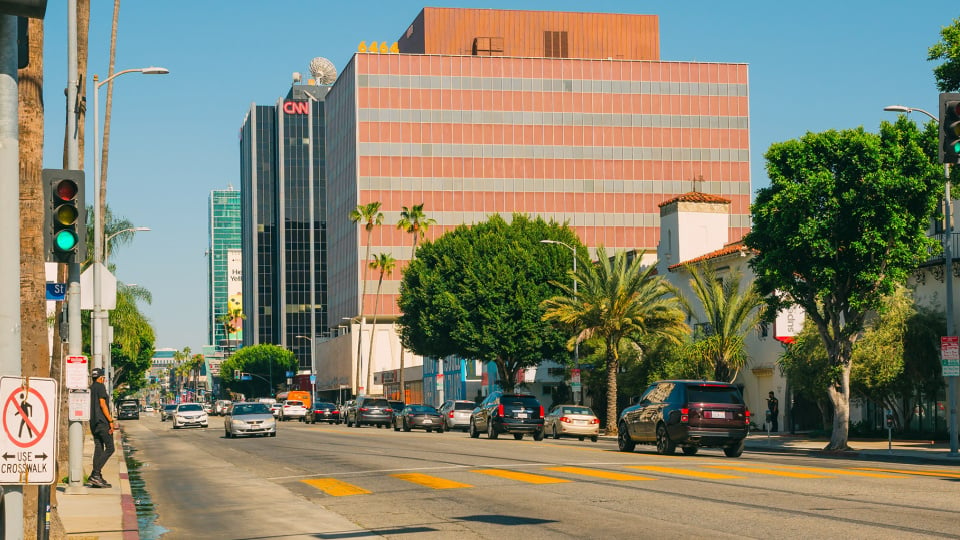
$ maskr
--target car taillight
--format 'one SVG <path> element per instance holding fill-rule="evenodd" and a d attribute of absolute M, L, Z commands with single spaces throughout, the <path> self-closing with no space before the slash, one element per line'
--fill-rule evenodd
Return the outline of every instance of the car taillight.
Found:
<path fill-rule="evenodd" d="M 750 418 L 751 414 L 749 410 L 746 410 L 745 413 L 745 424 L 748 425 L 750 424 Z"/>
<path fill-rule="evenodd" d="M 359 407 L 359 411 L 363 412 L 367 412 L 369 409 L 365 407 L 361 407 L 360 409 Z"/>
<path fill-rule="evenodd" d="M 594 418 L 589 422 L 592 424 L 599 424 L 599 422 L 600 422 L 598 418 Z"/>
<path fill-rule="evenodd" d="M 498 415 L 502 417 L 504 416 L 504 407 L 501 403 L 499 406 L 498 404 Z"/>
<path fill-rule="evenodd" d="M 450 411 L 448 416 L 450 417 L 448 418 L 454 418 L 454 412 L 452 411 Z"/>
<path fill-rule="evenodd" d="M 387 413 L 391 413 L 394 411 L 390 408 L 388 408 L 383 410 L 385 411 L 383 412 Z"/>
<path fill-rule="evenodd" d="M 539 414 L 540 418 L 543 418 L 545 416 L 544 411 L 544 407 L 541 405 L 539 408 Z"/>
<path fill-rule="evenodd" d="M 681 408 L 680 411 L 681 416 L 680 417 L 680 422 L 683 423 L 688 423 L 689 421 L 689 409 L 687 408 Z"/>
<path fill-rule="evenodd" d="M 572 421 L 571 419 L 565 416 L 564 416 L 560 418 L 560 421 L 564 423 L 571 423 Z"/>

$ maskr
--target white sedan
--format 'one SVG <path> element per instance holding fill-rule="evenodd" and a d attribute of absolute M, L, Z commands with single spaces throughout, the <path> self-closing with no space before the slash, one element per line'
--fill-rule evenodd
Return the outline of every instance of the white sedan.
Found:
<path fill-rule="evenodd" d="M 304 420 L 307 410 L 302 401 L 296 400 L 288 400 L 283 403 L 279 415 L 279 420 L 286 421 L 296 419 L 302 422 Z"/>
<path fill-rule="evenodd" d="M 173 424 L 173 428 L 176 429 L 189 426 L 208 427 L 208 416 L 201 403 L 181 403 L 176 408 L 172 415 Z"/>

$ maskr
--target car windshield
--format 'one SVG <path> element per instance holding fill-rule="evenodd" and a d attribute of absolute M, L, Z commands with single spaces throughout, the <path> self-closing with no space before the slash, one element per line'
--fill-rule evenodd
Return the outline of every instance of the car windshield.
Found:
<path fill-rule="evenodd" d="M 562 407 L 560 413 L 563 414 L 588 415 L 594 416 L 594 414 L 590 408 L 584 407 Z"/>
<path fill-rule="evenodd" d="M 714 403 L 742 405 L 744 403 L 741 395 L 736 387 L 721 385 L 697 385 L 687 387 L 687 402 L 694 403 Z"/>
<path fill-rule="evenodd" d="M 134 404 L 122 404 L 119 409 L 126 410 L 137 410 L 138 406 Z"/>
<path fill-rule="evenodd" d="M 201 404 L 184 404 L 177 408 L 178 412 L 203 411 Z"/>
<path fill-rule="evenodd" d="M 456 402 L 454 408 L 456 410 L 472 410 L 476 407 L 475 403 L 471 402 Z"/>
<path fill-rule="evenodd" d="M 533 396 L 515 395 L 503 395 L 500 400 L 500 403 L 504 405 L 531 407 L 535 407 L 539 405 L 538 401 Z"/>
<path fill-rule="evenodd" d="M 405 412 L 409 414 L 438 414 L 436 409 L 434 407 L 425 405 L 415 405 L 411 406 L 406 406 Z"/>
<path fill-rule="evenodd" d="M 392 409 L 397 410 L 402 410 L 404 406 L 404 403 L 400 401 L 390 401 L 389 404 Z"/>
<path fill-rule="evenodd" d="M 238 404 L 233 406 L 232 415 L 266 414 L 270 414 L 270 412 L 266 405 L 261 403 L 250 403 L 246 404 Z"/>
<path fill-rule="evenodd" d="M 169 405 L 165 405 L 164 407 L 164 410 L 170 411 L 176 409 L 177 407 L 177 405 L 173 404 Z"/>
<path fill-rule="evenodd" d="M 318 410 L 329 410 L 336 409 L 335 405 L 331 403 L 317 403 L 314 408 Z"/>
<path fill-rule="evenodd" d="M 289 400 L 285 402 L 285 406 L 303 406 L 303 403 L 300 401 L 293 400 Z"/>

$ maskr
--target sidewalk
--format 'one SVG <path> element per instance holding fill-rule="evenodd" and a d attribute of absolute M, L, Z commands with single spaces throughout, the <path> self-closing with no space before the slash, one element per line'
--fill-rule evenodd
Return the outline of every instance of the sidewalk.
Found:
<path fill-rule="evenodd" d="M 843 452 L 829 452 L 824 450 L 830 440 L 824 438 L 810 438 L 808 434 L 752 432 L 745 441 L 746 452 L 758 453 L 771 452 L 785 452 L 807 454 L 814 457 L 868 460 L 903 463 L 951 465 L 960 467 L 960 455 L 951 456 L 949 442 L 943 442 L 908 440 L 856 439 L 851 439 L 847 444 L 854 450 Z"/>
<path fill-rule="evenodd" d="M 139 540 L 137 515 L 129 481 L 124 452 L 119 431 L 115 431 L 114 436 L 116 450 L 102 470 L 103 478 L 113 486 L 107 489 L 83 487 L 83 493 L 67 493 L 66 486 L 57 485 L 57 511 L 67 534 L 67 538 L 75 540 Z M 92 462 L 93 450 L 93 441 L 88 429 L 84 431 L 83 462 L 84 477 L 89 474 Z"/>

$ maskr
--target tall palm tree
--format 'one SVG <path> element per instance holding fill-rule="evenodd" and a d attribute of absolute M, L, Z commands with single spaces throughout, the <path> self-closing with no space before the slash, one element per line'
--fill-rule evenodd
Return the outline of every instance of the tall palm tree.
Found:
<path fill-rule="evenodd" d="M 400 218 L 397 224 L 397 228 L 411 234 L 413 238 L 410 264 L 415 260 L 417 247 L 420 239 L 424 237 L 430 226 L 436 223 L 434 219 L 426 217 L 423 211 L 423 203 L 409 207 L 403 206 Z M 404 376 L 405 360 L 405 348 L 401 347 L 400 354 L 399 377 L 400 400 L 405 402 L 405 380 Z"/>
<path fill-rule="evenodd" d="M 735 272 L 723 279 L 718 279 L 715 270 L 707 264 L 685 267 L 691 276 L 689 283 L 703 310 L 702 318 L 687 299 L 683 301 L 688 314 L 694 319 L 708 324 L 702 336 L 695 335 L 695 348 L 714 367 L 714 380 L 732 382 L 748 360 L 744 337 L 759 321 L 765 301 L 751 284 L 745 292 L 741 292 L 742 273 Z"/>
<path fill-rule="evenodd" d="M 577 292 L 569 284 L 553 282 L 563 293 L 542 302 L 544 320 L 554 320 L 574 331 L 568 347 L 595 337 L 602 340 L 605 346 L 607 378 L 607 403 L 606 430 L 608 434 L 617 434 L 617 375 L 619 371 L 621 344 L 625 341 L 639 344 L 644 336 L 659 336 L 678 343 L 689 333 L 681 303 L 674 290 L 664 278 L 655 274 L 656 265 L 642 266 L 642 253 L 628 261 L 625 251 L 617 252 L 611 261 L 603 247 L 597 249 L 598 262 L 580 265 L 576 273 L 570 272 L 578 285 Z"/>
<path fill-rule="evenodd" d="M 370 249 L 372 241 L 372 235 L 374 227 L 383 223 L 384 215 L 380 210 L 381 204 L 378 200 L 364 205 L 357 205 L 355 209 L 350 212 L 350 220 L 355 223 L 363 222 L 367 233 L 366 250 L 363 264 L 364 270 L 361 293 L 358 304 L 358 326 L 360 330 L 357 337 L 357 365 L 355 383 L 355 387 L 359 390 L 361 382 L 361 371 L 362 365 L 361 352 L 363 308 L 366 291 L 368 262 L 370 258 Z"/>
<path fill-rule="evenodd" d="M 178 396 L 182 396 L 184 384 L 183 376 L 186 372 L 186 362 L 189 360 L 191 351 L 190 347 L 184 347 L 182 351 L 175 351 L 173 357 L 176 364 L 174 369 L 174 373 L 177 377 Z"/>
<path fill-rule="evenodd" d="M 369 264 L 369 268 L 379 271 L 379 277 L 375 303 L 372 321 L 370 345 L 368 358 L 367 381 L 367 392 L 371 388 L 372 378 L 373 355 L 375 330 L 383 281 L 385 275 L 391 275 L 396 265 L 396 261 L 392 255 L 385 253 L 380 253 L 374 257 Z"/>

